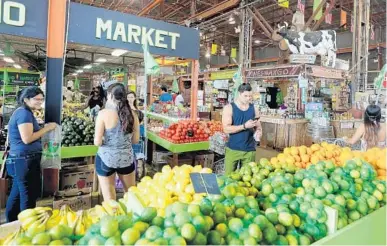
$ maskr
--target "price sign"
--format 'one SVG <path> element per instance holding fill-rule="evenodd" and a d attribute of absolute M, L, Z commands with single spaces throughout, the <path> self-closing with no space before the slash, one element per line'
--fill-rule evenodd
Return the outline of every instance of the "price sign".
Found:
<path fill-rule="evenodd" d="M 196 193 L 218 194 L 220 195 L 221 194 L 218 183 L 217 184 L 217 179 L 215 174 L 197 173 L 191 173 L 190 176 L 195 192 Z"/>

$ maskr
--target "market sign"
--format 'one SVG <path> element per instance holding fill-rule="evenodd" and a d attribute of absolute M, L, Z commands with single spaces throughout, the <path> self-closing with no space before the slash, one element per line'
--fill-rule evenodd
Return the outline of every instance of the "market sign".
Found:
<path fill-rule="evenodd" d="M 160 55 L 193 59 L 199 59 L 199 31 L 195 29 L 137 16 L 76 3 L 70 2 L 68 42 L 94 46 L 108 47 L 114 49 L 124 49 L 130 51 L 143 53 L 142 45 L 147 43 L 149 48 L 150 53 Z M 47 36 L 48 0 L 0 0 L 0 33 L 3 34 L 13 35 L 46 40 Z"/>
<path fill-rule="evenodd" d="M 70 7 L 69 42 L 120 49 L 143 53 L 142 45 L 147 43 L 149 48 L 150 53 L 168 56 L 196 59 L 199 59 L 199 31 L 195 29 L 137 16 L 90 6 L 72 2 Z"/>
<path fill-rule="evenodd" d="M 316 59 L 316 55 L 300 54 L 291 54 L 289 57 L 289 59 L 290 63 L 303 64 L 315 64 Z"/>
<path fill-rule="evenodd" d="M 237 70 L 226 70 L 222 71 L 216 72 L 211 72 L 210 77 L 211 80 L 217 80 L 232 79 Z"/>
<path fill-rule="evenodd" d="M 48 2 L 47 0 L 15 0 L 11 1 L 5 0 L 0 0 L 0 33 L 5 34 L 19 36 L 30 37 L 28 38 L 46 39 L 47 35 L 47 24 Z"/>
<path fill-rule="evenodd" d="M 279 77 L 296 77 L 301 73 L 302 67 L 303 66 L 298 65 L 295 65 L 291 66 L 285 66 L 271 67 L 257 68 L 249 70 L 246 71 L 246 78 L 250 78 L 254 79 L 258 78 Z"/>
<path fill-rule="evenodd" d="M 326 67 L 316 66 L 307 66 L 306 69 L 307 74 L 311 76 L 323 78 L 334 79 L 345 79 L 346 75 L 346 71 L 342 70 L 335 69 Z"/>

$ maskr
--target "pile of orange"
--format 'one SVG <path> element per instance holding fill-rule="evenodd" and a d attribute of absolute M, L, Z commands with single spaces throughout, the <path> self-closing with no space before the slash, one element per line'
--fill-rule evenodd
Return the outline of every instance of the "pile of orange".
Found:
<path fill-rule="evenodd" d="M 314 144 L 309 147 L 304 146 L 294 147 L 289 147 L 284 149 L 283 153 L 281 153 L 276 157 L 271 158 L 270 162 L 274 166 L 295 166 L 301 168 L 305 168 L 312 164 L 316 163 L 323 160 L 331 160 L 335 163 L 340 160 L 341 148 L 336 145 L 325 143 L 320 144 Z"/>
<path fill-rule="evenodd" d="M 320 161 L 330 160 L 337 166 L 343 166 L 349 159 L 358 158 L 362 159 L 373 165 L 378 174 L 378 178 L 384 180 L 386 177 L 386 149 L 376 148 L 369 149 L 365 152 L 357 151 L 353 151 L 347 147 L 341 147 L 336 145 L 323 142 L 320 144 L 314 144 L 309 147 L 304 146 L 292 147 L 288 147 L 284 149 L 283 153 L 278 154 L 276 157 L 271 158 L 270 162 L 275 168 L 292 167 L 306 168 L 312 164 L 316 164 Z"/>

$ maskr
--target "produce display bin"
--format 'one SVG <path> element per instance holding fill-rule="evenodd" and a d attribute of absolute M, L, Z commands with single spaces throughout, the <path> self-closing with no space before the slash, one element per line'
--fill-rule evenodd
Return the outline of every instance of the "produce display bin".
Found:
<path fill-rule="evenodd" d="M 196 151 L 204 150 L 208 150 L 209 148 L 209 141 L 192 143 L 178 144 L 172 143 L 160 137 L 154 133 L 148 131 L 147 134 L 147 138 L 151 141 L 161 146 L 169 151 L 173 153 L 180 153 Z"/>
<path fill-rule="evenodd" d="M 180 153 L 191 152 L 195 151 L 208 150 L 209 148 L 209 143 L 208 141 L 204 142 L 188 143 L 184 144 L 175 144 L 168 141 L 160 137 L 156 134 L 152 132 L 147 131 L 147 138 L 155 144 L 156 144 L 164 148 L 173 153 L 172 163 L 169 163 L 173 166 L 177 166 L 178 164 L 178 154 Z"/>
<path fill-rule="evenodd" d="M 61 157 L 62 159 L 69 158 L 88 157 L 91 156 L 95 156 L 97 152 L 98 148 L 97 146 L 87 145 L 89 146 L 66 147 L 62 147 L 61 150 Z"/>
<path fill-rule="evenodd" d="M 385 206 L 357 221 L 349 225 L 338 231 L 334 234 L 326 237 L 314 243 L 313 245 L 386 245 L 386 206 Z"/>
<path fill-rule="evenodd" d="M 61 157 L 62 159 L 71 158 L 86 157 L 95 156 L 97 153 L 98 147 L 96 146 L 89 145 L 87 146 L 67 147 L 61 147 Z M 4 151 L 0 152 L 0 157 L 3 157 Z M 1 166 L 1 162 L 0 164 Z"/>
<path fill-rule="evenodd" d="M 146 112 L 146 116 L 151 119 L 161 120 L 164 121 L 171 123 L 175 123 L 181 120 L 185 120 L 185 118 L 182 118 L 172 117 L 161 114 L 150 112 Z"/>

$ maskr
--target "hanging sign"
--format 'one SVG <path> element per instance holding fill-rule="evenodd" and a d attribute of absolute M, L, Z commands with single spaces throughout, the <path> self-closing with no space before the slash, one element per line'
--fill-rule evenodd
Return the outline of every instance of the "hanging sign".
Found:
<path fill-rule="evenodd" d="M 298 54 L 291 54 L 289 57 L 289 59 L 290 63 L 303 64 L 315 64 L 316 59 L 316 55 Z"/>
<path fill-rule="evenodd" d="M 4 0 L 0 0 L 0 33 L 5 34 L 41 39 L 46 39 L 47 35 L 47 26 L 48 0 L 16 0 L 10 1 Z"/>
<path fill-rule="evenodd" d="M 237 70 L 223 70 L 225 71 L 213 72 L 210 74 L 210 79 L 213 80 L 231 79 L 232 79 L 234 75 Z"/>
<path fill-rule="evenodd" d="M 312 66 L 310 65 L 306 67 L 307 74 L 311 75 L 310 76 L 323 78 L 338 79 L 345 79 L 346 75 L 346 71 L 342 70 L 335 69 L 326 67 L 316 66 Z"/>
<path fill-rule="evenodd" d="M 31 86 L 36 86 L 39 84 L 38 82 L 40 78 L 40 75 L 38 74 L 21 73 L 15 72 L 8 72 L 8 84 L 12 85 Z"/>
<path fill-rule="evenodd" d="M 336 58 L 335 67 L 335 69 L 339 69 L 347 71 L 349 71 L 350 65 L 349 61 L 341 59 Z"/>
<path fill-rule="evenodd" d="M 151 54 L 156 54 L 177 57 L 199 59 L 199 31 L 195 29 L 151 19 L 123 13 L 71 2 L 70 13 L 69 34 L 68 38 L 69 42 L 120 49 L 136 52 L 143 52 L 142 45 L 147 43 Z"/>
<path fill-rule="evenodd" d="M 69 25 L 68 42 L 94 46 L 98 46 L 119 49 L 142 53 L 142 45 L 148 44 L 150 53 L 155 54 L 176 57 L 195 59 L 199 59 L 199 44 L 200 38 L 199 31 L 195 29 L 151 19 L 95 7 L 87 5 L 70 2 Z M 48 0 L 0 0 L 0 34 L 6 34 L 40 39 L 44 40 L 47 38 Z"/>
<path fill-rule="evenodd" d="M 270 67 L 262 68 L 247 70 L 246 73 L 246 78 L 251 78 L 253 79 L 257 78 L 276 77 L 296 77 L 300 74 L 302 66 L 298 65 L 299 66 L 290 66 Z"/>

